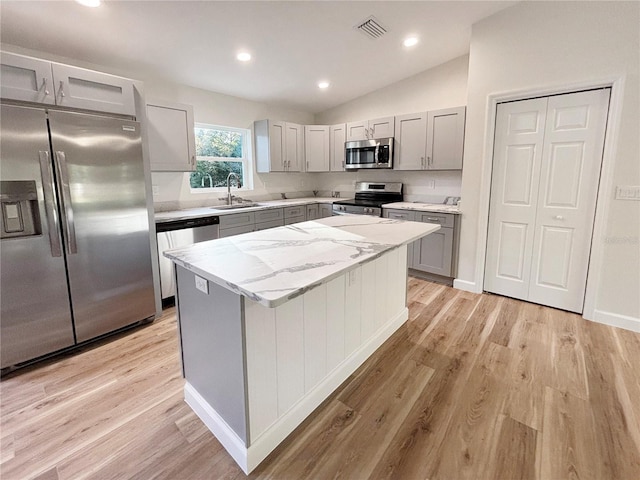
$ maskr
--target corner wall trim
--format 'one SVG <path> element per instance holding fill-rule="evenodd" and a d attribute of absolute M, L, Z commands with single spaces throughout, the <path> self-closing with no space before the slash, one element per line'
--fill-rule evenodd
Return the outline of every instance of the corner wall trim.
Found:
<path fill-rule="evenodd" d="M 584 315 L 583 318 L 589 320 L 607 325 L 624 329 L 639 333 L 640 333 L 640 318 L 636 318 L 632 317 L 604 311 L 595 309 L 592 316 L 588 316 Z"/>
<path fill-rule="evenodd" d="M 474 293 L 482 293 L 482 289 L 474 282 L 463 280 L 458 279 L 454 279 L 453 287 L 457 289 Z"/>

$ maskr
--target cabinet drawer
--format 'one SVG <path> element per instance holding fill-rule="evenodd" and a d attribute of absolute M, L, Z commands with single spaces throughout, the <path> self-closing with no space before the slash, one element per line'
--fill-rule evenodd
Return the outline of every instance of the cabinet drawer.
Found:
<path fill-rule="evenodd" d="M 273 209 L 263 210 L 254 212 L 255 214 L 255 222 L 258 223 L 267 222 L 282 219 L 283 217 L 283 208 L 275 208 Z"/>
<path fill-rule="evenodd" d="M 306 208 L 306 216 L 307 220 L 314 220 L 318 218 L 319 218 L 319 206 L 318 204 L 315 204 L 311 205 L 307 205 Z"/>
<path fill-rule="evenodd" d="M 219 234 L 219 238 L 223 238 L 240 234 L 247 233 L 254 231 L 254 225 L 254 224 L 220 229 Z"/>
<path fill-rule="evenodd" d="M 425 223 L 430 223 L 439 224 L 443 227 L 453 228 L 455 218 L 454 214 L 448 214 L 425 212 L 416 212 L 416 220 Z"/>
<path fill-rule="evenodd" d="M 411 221 L 415 220 L 415 212 L 407 210 L 395 209 L 383 209 L 383 216 L 386 218 L 397 219 Z"/>
<path fill-rule="evenodd" d="M 284 218 L 287 219 L 293 217 L 298 217 L 300 216 L 305 217 L 306 213 L 306 206 L 302 205 L 301 206 L 289 207 L 284 208 Z"/>
<path fill-rule="evenodd" d="M 260 223 L 256 223 L 255 227 L 255 231 L 263 230 L 277 227 L 285 225 L 284 224 L 284 220 L 282 219 L 278 219 L 274 220 Z"/>
<path fill-rule="evenodd" d="M 220 215 L 220 229 L 231 227 L 238 227 L 248 225 L 253 227 L 255 221 L 255 217 L 254 212 L 244 212 L 246 213 L 241 213 L 229 215 Z"/>

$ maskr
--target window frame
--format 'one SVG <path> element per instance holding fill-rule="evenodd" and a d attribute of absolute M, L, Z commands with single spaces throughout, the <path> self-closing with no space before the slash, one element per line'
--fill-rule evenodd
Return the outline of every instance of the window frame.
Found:
<path fill-rule="evenodd" d="M 253 190 L 253 166 L 251 144 L 251 129 L 195 122 L 194 127 L 194 136 L 196 128 L 239 133 L 242 135 L 242 157 L 214 157 L 200 156 L 196 155 L 196 161 L 225 162 L 241 162 L 243 171 L 243 187 L 239 189 L 233 184 L 235 191 L 249 191 Z M 208 193 L 215 193 L 226 192 L 226 187 L 203 187 L 197 188 L 191 187 L 191 174 L 195 172 L 189 172 L 187 179 L 191 193 L 195 194 Z"/>

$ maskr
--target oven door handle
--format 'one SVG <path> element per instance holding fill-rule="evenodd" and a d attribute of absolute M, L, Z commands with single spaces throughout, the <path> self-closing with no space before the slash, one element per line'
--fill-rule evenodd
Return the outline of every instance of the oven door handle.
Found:
<path fill-rule="evenodd" d="M 332 215 L 336 216 L 337 215 L 354 215 L 351 213 L 343 211 L 333 210 L 333 211 Z"/>

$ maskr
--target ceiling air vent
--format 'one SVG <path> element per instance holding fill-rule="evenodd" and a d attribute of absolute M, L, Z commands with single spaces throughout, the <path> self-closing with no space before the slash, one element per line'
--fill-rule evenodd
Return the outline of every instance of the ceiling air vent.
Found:
<path fill-rule="evenodd" d="M 355 28 L 370 38 L 375 39 L 382 37 L 387 31 L 387 30 L 374 16 L 370 16 L 365 20 L 354 27 Z"/>

